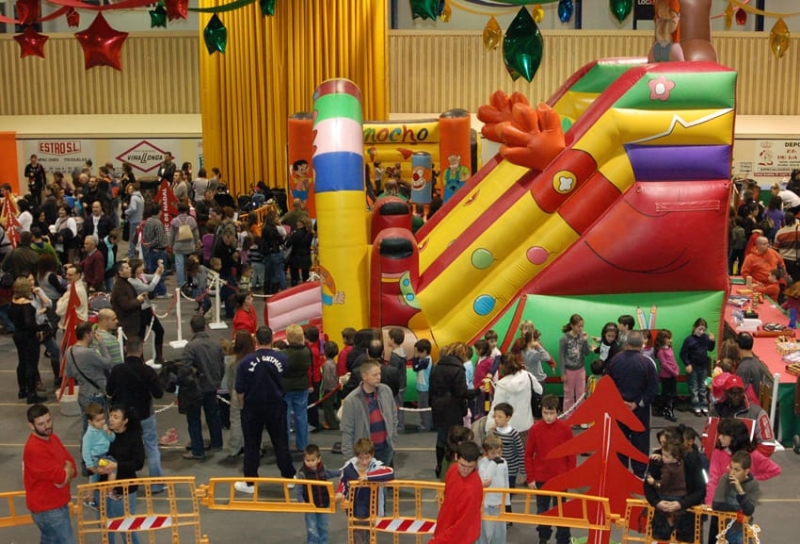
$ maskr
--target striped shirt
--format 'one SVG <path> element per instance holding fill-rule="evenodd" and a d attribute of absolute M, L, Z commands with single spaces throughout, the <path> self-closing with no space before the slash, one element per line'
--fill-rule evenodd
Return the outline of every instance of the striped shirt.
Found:
<path fill-rule="evenodd" d="M 112 365 L 120 364 L 124 361 L 117 336 L 107 331 L 98 328 L 102 342 L 106 347 L 108 351 L 110 361 Z"/>
<path fill-rule="evenodd" d="M 386 424 L 381 413 L 377 397 L 375 393 L 367 393 L 362 390 L 362 395 L 367 407 L 369 415 L 370 439 L 373 444 L 376 451 L 384 450 L 388 446 L 387 437 L 387 429 Z"/>
<path fill-rule="evenodd" d="M 502 442 L 503 452 L 502 456 L 508 465 L 508 471 L 510 484 L 508 486 L 513 487 L 516 481 L 517 476 L 523 466 L 524 460 L 524 447 L 520 435 L 513 427 L 508 426 L 501 429 L 494 428 L 492 431 Z"/>

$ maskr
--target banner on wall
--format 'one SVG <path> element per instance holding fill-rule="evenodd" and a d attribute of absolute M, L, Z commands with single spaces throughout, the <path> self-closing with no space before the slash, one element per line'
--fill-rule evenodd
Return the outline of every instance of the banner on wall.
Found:
<path fill-rule="evenodd" d="M 752 175 L 756 177 L 767 177 L 780 178 L 789 177 L 792 170 L 800 168 L 800 140 L 757 140 L 755 145 Z"/>
<path fill-rule="evenodd" d="M 634 6 L 634 18 L 637 20 L 647 20 L 652 21 L 655 17 L 655 9 L 653 3 L 654 0 L 636 0 Z"/>
<path fill-rule="evenodd" d="M 118 140 L 109 140 L 110 152 L 116 161 L 130 163 L 136 175 L 156 175 L 158 168 L 165 161 L 165 152 L 171 152 L 178 167 L 186 158 L 180 157 L 180 141 L 175 139 L 146 139 Z"/>
<path fill-rule="evenodd" d="M 96 163 L 96 149 L 94 140 L 78 139 L 38 139 L 34 140 L 21 140 L 22 157 L 19 158 L 19 165 L 28 165 L 31 155 L 37 155 L 38 161 L 49 175 L 58 170 L 68 175 L 75 169 L 80 170 L 88 159 Z"/>

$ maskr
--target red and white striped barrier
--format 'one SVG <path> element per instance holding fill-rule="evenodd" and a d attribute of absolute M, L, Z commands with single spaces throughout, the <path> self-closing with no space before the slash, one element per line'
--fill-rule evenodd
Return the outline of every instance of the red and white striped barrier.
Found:
<path fill-rule="evenodd" d="M 107 523 L 107 528 L 111 531 L 140 531 L 170 527 L 172 524 L 172 518 L 169 516 L 133 516 L 120 519 L 110 519 Z"/>
<path fill-rule="evenodd" d="M 420 520 L 412 518 L 384 518 L 378 520 L 376 524 L 376 529 L 387 532 L 413 534 L 432 534 L 436 528 L 436 523 L 432 521 Z"/>

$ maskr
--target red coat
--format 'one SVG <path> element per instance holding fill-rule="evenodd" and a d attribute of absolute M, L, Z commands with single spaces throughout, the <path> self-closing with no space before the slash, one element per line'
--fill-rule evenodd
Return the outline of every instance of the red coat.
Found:
<path fill-rule="evenodd" d="M 345 345 L 340 352 L 337 359 L 337 375 L 340 377 L 345 375 L 348 371 L 346 363 L 347 361 L 347 356 L 353 349 L 353 345 Z"/>
<path fill-rule="evenodd" d="M 483 487 L 477 469 L 465 478 L 460 475 L 458 465 L 454 463 L 447 472 L 445 483 L 444 500 L 438 514 L 434 537 L 427 544 L 460 544 L 476 542 L 481 533 L 481 525 L 483 494 Z"/>
<path fill-rule="evenodd" d="M 547 455 L 557 446 L 573 438 L 573 434 L 569 425 L 559 419 L 552 424 L 548 424 L 542 420 L 537 421 L 531 429 L 528 436 L 525 451 L 526 482 L 545 482 L 576 467 L 576 455 L 571 455 L 554 459 L 547 459 Z"/>
<path fill-rule="evenodd" d="M 240 330 L 244 330 L 255 336 L 258 325 L 258 317 L 255 308 L 251 307 L 249 311 L 242 308 L 236 310 L 233 323 L 233 334 Z"/>
<path fill-rule="evenodd" d="M 306 344 L 312 352 L 312 365 L 309 372 L 309 377 L 312 384 L 316 384 L 322 382 L 322 367 L 326 361 L 324 354 L 321 349 L 321 342 L 306 342 Z"/>

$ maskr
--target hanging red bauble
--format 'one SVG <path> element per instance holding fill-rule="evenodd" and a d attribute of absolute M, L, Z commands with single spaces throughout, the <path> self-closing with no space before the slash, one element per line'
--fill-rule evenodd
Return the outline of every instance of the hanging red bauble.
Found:
<path fill-rule="evenodd" d="M 66 15 L 66 19 L 69 27 L 75 27 L 79 26 L 80 20 L 80 15 L 74 8 L 70 8 Z"/>
<path fill-rule="evenodd" d="M 748 15 L 746 11 L 745 10 L 740 8 L 736 11 L 735 16 L 736 23 L 740 26 L 744 26 L 746 24 Z"/>
<path fill-rule="evenodd" d="M 98 66 L 109 66 L 121 71 L 121 49 L 128 36 L 128 32 L 120 32 L 110 27 L 100 11 L 92 24 L 85 30 L 74 34 L 83 47 L 85 59 L 85 70 Z"/>
<path fill-rule="evenodd" d="M 186 19 L 188 12 L 188 0 L 164 0 L 169 22 L 178 19 Z"/>
<path fill-rule="evenodd" d="M 14 36 L 14 38 L 21 47 L 20 58 L 24 58 L 30 56 L 35 56 L 45 58 L 44 51 L 44 46 L 49 37 L 36 31 L 33 26 L 27 26 L 22 33 Z"/>
<path fill-rule="evenodd" d="M 38 21 L 41 17 L 41 8 L 38 0 L 17 0 L 15 5 L 16 17 L 20 22 L 21 25 L 30 25 Z"/>

